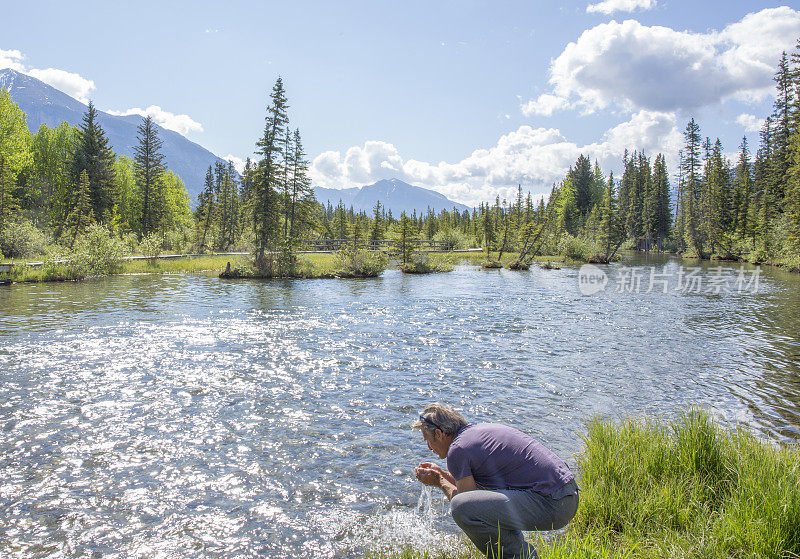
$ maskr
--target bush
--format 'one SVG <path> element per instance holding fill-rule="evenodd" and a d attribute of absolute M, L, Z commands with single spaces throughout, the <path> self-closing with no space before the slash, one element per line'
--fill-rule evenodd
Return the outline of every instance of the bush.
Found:
<path fill-rule="evenodd" d="M 119 270 L 121 261 L 126 254 L 126 248 L 124 242 L 120 239 L 111 235 L 106 227 L 96 224 L 91 224 L 84 235 L 79 237 L 76 245 L 75 260 L 80 268 L 87 275 L 106 275 L 115 273 Z"/>
<path fill-rule="evenodd" d="M 558 245 L 558 254 L 577 261 L 587 262 L 594 255 L 600 253 L 600 247 L 595 243 L 574 237 L 566 233 L 560 241 Z"/>
<path fill-rule="evenodd" d="M 22 220 L 17 222 L 13 221 L 6 224 L 0 231 L 0 254 L 10 258 L 35 256 L 45 253 L 47 247 L 51 242 L 43 232 L 37 228 L 29 220 Z"/>
<path fill-rule="evenodd" d="M 338 252 L 336 257 L 337 267 L 335 275 L 342 277 L 358 278 L 373 277 L 379 276 L 385 269 L 388 262 L 386 257 L 381 251 L 371 251 L 355 249 L 346 246 Z"/>
<path fill-rule="evenodd" d="M 450 251 L 455 250 L 470 248 L 471 245 L 470 238 L 458 230 L 450 229 L 439 231 L 434 235 L 432 240 L 435 241 L 444 243 L 444 250 Z"/>
<path fill-rule="evenodd" d="M 413 260 L 407 263 L 401 268 L 402 272 L 412 274 L 421 274 L 449 272 L 453 270 L 453 264 L 447 256 L 439 255 L 422 254 L 415 256 Z"/>
<path fill-rule="evenodd" d="M 139 244 L 139 250 L 143 256 L 147 257 L 150 262 L 154 264 L 162 252 L 163 242 L 163 238 L 161 234 L 157 233 L 152 233 L 142 238 Z"/>

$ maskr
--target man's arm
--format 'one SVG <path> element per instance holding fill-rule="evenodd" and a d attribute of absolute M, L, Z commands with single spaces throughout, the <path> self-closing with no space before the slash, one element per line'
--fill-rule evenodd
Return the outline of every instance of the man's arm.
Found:
<path fill-rule="evenodd" d="M 449 501 L 457 494 L 477 489 L 473 476 L 467 476 L 456 481 L 450 473 L 435 465 L 428 463 L 424 463 L 417 467 L 415 471 L 416 477 L 424 484 L 439 487 L 443 492 Z"/>

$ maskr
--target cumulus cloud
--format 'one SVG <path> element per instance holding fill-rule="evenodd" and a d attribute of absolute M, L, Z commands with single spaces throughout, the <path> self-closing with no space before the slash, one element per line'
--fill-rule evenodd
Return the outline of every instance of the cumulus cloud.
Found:
<path fill-rule="evenodd" d="M 83 77 L 78 74 L 52 68 L 45 69 L 32 69 L 25 72 L 29 75 L 61 91 L 83 103 L 88 103 L 88 96 L 91 90 L 95 89 L 94 82 Z"/>
<path fill-rule="evenodd" d="M 601 141 L 582 146 L 570 141 L 558 129 L 524 126 L 502 136 L 493 147 L 477 150 L 458 163 L 439 162 L 438 164 L 403 158 L 393 144 L 375 140 L 347 149 L 344 154 L 338 151 L 326 151 L 315 158 L 309 171 L 315 185 L 336 188 L 359 186 L 385 178 L 396 178 L 433 189 L 453 200 L 472 206 L 499 197 L 509 199 L 513 197 L 518 184 L 535 193 L 547 193 L 551 184 L 560 180 L 581 153 L 598 160 L 603 169 L 611 169 L 618 165 L 625 148 L 643 150 L 650 155 L 663 151 L 672 162 L 683 140 L 677 126 L 675 113 L 642 110 L 633 115 L 630 120 L 608 130 Z"/>
<path fill-rule="evenodd" d="M 226 159 L 225 160 L 233 163 L 234 167 L 240 174 L 244 173 L 245 166 L 246 160 L 231 154 L 229 154 L 222 159 Z"/>
<path fill-rule="evenodd" d="M 616 12 L 632 12 L 638 9 L 647 10 L 654 8 L 656 5 L 656 0 L 605 0 L 594 4 L 587 5 L 586 11 L 589 13 L 597 13 L 610 14 Z"/>
<path fill-rule="evenodd" d="M 183 114 L 177 115 L 167 111 L 156 105 L 152 105 L 144 109 L 136 107 L 128 109 L 124 111 L 117 111 L 111 110 L 107 111 L 110 115 L 120 116 L 139 115 L 144 117 L 151 116 L 155 122 L 164 128 L 177 132 L 184 136 L 193 131 L 202 132 L 203 128 L 201 124 L 193 120 L 189 115 Z"/>
<path fill-rule="evenodd" d="M 759 132 L 763 127 L 765 123 L 765 119 L 758 119 L 755 115 L 743 113 L 736 117 L 736 122 L 744 128 L 746 132 Z"/>
<path fill-rule="evenodd" d="M 552 115 L 555 111 L 570 108 L 570 103 L 566 98 L 550 94 L 542 94 L 537 99 L 528 101 L 528 103 L 522 105 L 522 112 L 527 116 L 534 114 L 546 116 Z"/>
<path fill-rule="evenodd" d="M 24 71 L 24 67 L 21 61 L 24 58 L 21 52 L 17 50 L 6 50 L 0 49 L 0 69 L 9 68 L 20 72 Z"/>
<path fill-rule="evenodd" d="M 613 104 L 631 111 L 643 109 L 658 111 L 690 110 L 719 103 L 732 97 L 747 101 L 761 100 L 773 90 L 772 77 L 781 52 L 792 48 L 800 30 L 800 13 L 786 6 L 750 14 L 719 32 L 695 33 L 658 26 L 646 26 L 634 20 L 604 23 L 583 32 L 576 42 L 571 42 L 551 64 L 550 70 L 552 91 L 521 105 L 521 109 L 527 114 L 550 114 L 558 108 L 579 107 L 588 113 L 603 109 Z"/>

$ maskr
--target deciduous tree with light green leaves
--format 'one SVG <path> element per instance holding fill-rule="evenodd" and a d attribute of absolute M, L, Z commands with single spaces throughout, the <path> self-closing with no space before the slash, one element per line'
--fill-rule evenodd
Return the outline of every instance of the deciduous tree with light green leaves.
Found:
<path fill-rule="evenodd" d="M 4 89 L 0 89 L 0 229 L 2 229 L 13 209 L 17 207 L 16 192 L 16 183 L 18 174 L 33 161 L 30 149 L 31 135 L 27 127 L 26 115 L 12 100 L 8 92 Z"/>

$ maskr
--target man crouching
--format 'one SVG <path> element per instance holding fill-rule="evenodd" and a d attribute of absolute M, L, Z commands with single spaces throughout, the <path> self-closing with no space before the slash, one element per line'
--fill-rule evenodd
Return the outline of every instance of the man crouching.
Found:
<path fill-rule="evenodd" d="M 414 469 L 416 478 L 425 485 L 439 487 L 451 502 L 451 513 L 456 523 L 483 554 L 492 559 L 528 559 L 537 557 L 535 549 L 525 541 L 522 531 L 559 529 L 567 525 L 577 512 L 579 499 L 578 488 L 573 475 L 566 463 L 533 438 L 511 427 L 488 423 L 470 424 L 449 405 L 430 404 L 412 427 L 420 430 L 430 450 L 447 462 L 448 471 L 435 464 L 424 462 Z"/>

